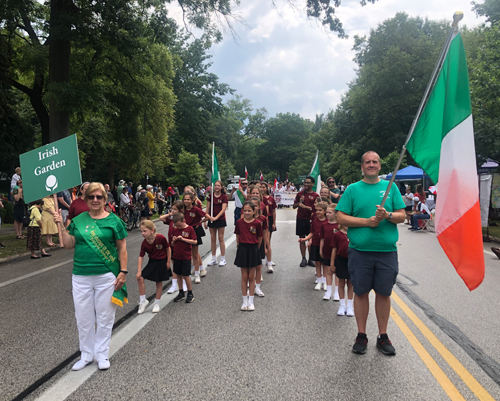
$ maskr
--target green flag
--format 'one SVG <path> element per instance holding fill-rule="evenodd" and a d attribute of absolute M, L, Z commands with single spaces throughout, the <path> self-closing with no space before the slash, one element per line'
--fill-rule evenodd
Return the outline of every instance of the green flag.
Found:
<path fill-rule="evenodd" d="M 313 186 L 313 192 L 315 192 L 319 194 L 321 189 L 321 177 L 320 172 L 319 155 L 319 151 L 317 151 L 316 155 L 311 171 L 309 175 L 314 178 L 315 182 Z"/>
<path fill-rule="evenodd" d="M 215 145 L 213 142 L 212 162 L 212 193 L 213 191 L 213 186 L 217 180 L 220 180 L 220 175 L 217 157 L 215 149 Z"/>

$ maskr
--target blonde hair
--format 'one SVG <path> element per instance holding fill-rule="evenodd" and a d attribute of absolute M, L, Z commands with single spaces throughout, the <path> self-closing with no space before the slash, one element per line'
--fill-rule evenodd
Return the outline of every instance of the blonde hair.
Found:
<path fill-rule="evenodd" d="M 337 204 L 331 203 L 330 203 L 327 208 L 332 209 L 335 211 L 336 209 Z"/>
<path fill-rule="evenodd" d="M 187 191 L 192 194 L 194 198 L 193 200 L 193 204 L 195 204 L 198 199 L 197 193 L 193 186 L 187 185 L 184 189 L 185 192 L 187 188 Z"/>
<path fill-rule="evenodd" d="M 102 183 L 98 182 L 91 182 L 88 186 L 85 192 L 85 197 L 87 200 L 87 196 L 93 192 L 97 190 L 100 190 L 102 195 L 104 199 L 104 203 L 108 202 L 107 201 L 107 192 L 104 187 Z"/>
<path fill-rule="evenodd" d="M 258 205 L 257 206 L 253 205 L 255 206 L 254 215 L 257 214 L 258 214 L 259 217 L 261 214 L 261 210 L 260 206 L 261 200 L 259 197 L 251 197 L 249 200 L 253 202 L 253 201 L 257 201 L 258 203 Z"/>
<path fill-rule="evenodd" d="M 259 197 L 261 202 L 262 200 L 262 192 L 260 186 L 261 185 L 254 184 L 252 185 L 250 185 L 247 190 L 247 194 L 250 196 L 252 192 L 253 189 L 258 189 L 259 191 Z"/>
<path fill-rule="evenodd" d="M 140 224 L 141 228 L 142 226 L 154 232 L 156 232 L 156 227 L 154 223 L 150 220 L 143 220 Z"/>

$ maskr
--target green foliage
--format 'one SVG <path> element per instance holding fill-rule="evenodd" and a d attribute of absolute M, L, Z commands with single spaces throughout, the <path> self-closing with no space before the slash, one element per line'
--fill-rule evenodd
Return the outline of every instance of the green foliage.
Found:
<path fill-rule="evenodd" d="M 200 165 L 198 155 L 182 150 L 177 156 L 176 161 L 172 164 L 174 174 L 169 181 L 174 185 L 182 186 L 191 185 L 195 187 L 199 185 L 199 183 L 204 182 L 204 177 L 205 169 Z"/>
<path fill-rule="evenodd" d="M 380 163 L 381 161 L 381 174 L 388 174 L 393 173 L 400 155 L 400 151 L 395 150 L 387 155 L 385 158 L 381 158 Z M 406 161 L 406 153 L 401 163 L 399 169 L 402 169 L 408 166 L 407 162 Z"/>
<path fill-rule="evenodd" d="M 4 208 L 0 209 L 0 215 L 2 223 L 3 224 L 12 224 L 14 223 L 13 210 L 13 204 L 7 201 L 3 201 Z"/>

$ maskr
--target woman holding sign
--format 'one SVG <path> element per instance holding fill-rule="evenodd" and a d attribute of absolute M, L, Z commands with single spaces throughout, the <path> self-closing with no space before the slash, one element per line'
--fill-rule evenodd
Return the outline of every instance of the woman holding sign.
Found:
<path fill-rule="evenodd" d="M 72 370 L 81 370 L 95 358 L 101 371 L 110 367 L 108 356 L 110 339 L 117 305 L 121 306 L 128 301 L 125 283 L 127 271 L 127 260 L 126 241 L 127 233 L 125 223 L 116 216 L 105 211 L 107 194 L 102 184 L 93 182 L 89 184 L 85 192 L 85 199 L 89 207 L 90 212 L 84 212 L 73 218 L 67 229 L 63 228 L 63 239 L 66 249 L 75 247 L 73 274 L 72 278 L 73 296 L 78 329 L 81 354 L 81 359 L 73 365 Z M 57 223 L 63 223 L 60 212 L 54 218 Z"/>

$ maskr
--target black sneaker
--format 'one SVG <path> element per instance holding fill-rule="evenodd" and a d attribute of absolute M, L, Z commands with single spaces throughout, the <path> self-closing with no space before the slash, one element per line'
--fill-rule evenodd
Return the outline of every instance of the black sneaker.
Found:
<path fill-rule="evenodd" d="M 366 352 L 368 340 L 366 334 L 364 333 L 358 333 L 357 337 L 356 338 L 354 346 L 353 344 L 352 352 L 359 354 L 365 354 Z"/>
<path fill-rule="evenodd" d="M 383 334 L 378 336 L 377 341 L 377 348 L 378 348 L 386 355 L 395 355 L 396 353 L 395 349 L 392 345 L 391 341 L 389 339 L 387 334 Z"/>
<path fill-rule="evenodd" d="M 315 267 L 315 262 L 309 259 L 307 263 L 309 266 L 314 267 Z"/>
<path fill-rule="evenodd" d="M 194 300 L 194 295 L 192 293 L 188 293 L 186 301 L 186 303 L 192 303 Z"/>
<path fill-rule="evenodd" d="M 307 265 L 307 261 L 305 257 L 303 257 L 301 263 L 300 262 L 300 267 L 305 267 Z"/>
<path fill-rule="evenodd" d="M 178 295 L 174 298 L 174 302 L 179 302 L 185 299 L 186 299 L 186 295 L 185 295 L 184 291 L 180 291 Z"/>
<path fill-rule="evenodd" d="M 0 243 L 0 248 L 6 248 L 6 246 L 4 244 Z"/>

